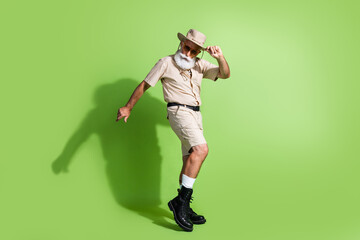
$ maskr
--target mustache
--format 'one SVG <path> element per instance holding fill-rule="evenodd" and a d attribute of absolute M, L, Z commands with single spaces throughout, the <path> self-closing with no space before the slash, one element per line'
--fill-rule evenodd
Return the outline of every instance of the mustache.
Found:
<path fill-rule="evenodd" d="M 194 60 L 184 54 L 180 52 L 179 53 L 180 57 L 188 62 L 192 62 L 190 61 Z"/>

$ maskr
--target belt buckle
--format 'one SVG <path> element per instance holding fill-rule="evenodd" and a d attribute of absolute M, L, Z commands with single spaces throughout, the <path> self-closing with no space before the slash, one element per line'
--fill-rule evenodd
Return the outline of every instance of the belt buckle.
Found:
<path fill-rule="evenodd" d="M 189 109 L 193 110 L 193 108 L 191 106 L 187 105 L 184 104 L 185 107 Z"/>

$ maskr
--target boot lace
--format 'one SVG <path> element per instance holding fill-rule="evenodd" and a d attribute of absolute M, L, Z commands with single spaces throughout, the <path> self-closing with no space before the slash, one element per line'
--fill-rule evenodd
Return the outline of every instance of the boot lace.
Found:
<path fill-rule="evenodd" d="M 187 210 L 189 210 L 189 214 L 192 215 L 197 215 L 189 205 L 189 209 Z M 189 201 L 191 203 L 192 203 L 193 199 L 192 195 Z"/>

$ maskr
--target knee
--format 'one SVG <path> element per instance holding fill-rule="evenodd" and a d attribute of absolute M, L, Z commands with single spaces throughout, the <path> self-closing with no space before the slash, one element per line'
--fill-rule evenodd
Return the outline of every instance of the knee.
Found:
<path fill-rule="evenodd" d="M 193 149 L 194 153 L 201 158 L 203 159 L 201 160 L 205 160 L 206 156 L 207 156 L 209 151 L 208 146 L 207 144 L 203 144 L 201 145 L 195 146 Z"/>
<path fill-rule="evenodd" d="M 208 154 L 209 152 L 209 150 L 208 146 L 206 143 L 202 148 L 202 152 L 205 158 Z"/>

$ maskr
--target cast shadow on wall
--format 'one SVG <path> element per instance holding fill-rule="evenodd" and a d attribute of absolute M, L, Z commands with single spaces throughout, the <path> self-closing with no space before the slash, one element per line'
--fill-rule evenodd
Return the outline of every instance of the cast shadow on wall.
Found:
<path fill-rule="evenodd" d="M 162 156 L 161 158 L 156 129 L 157 124 L 169 126 L 166 116 L 166 110 L 165 103 L 158 100 L 152 97 L 146 91 L 132 111 L 126 124 L 122 118 L 119 122 L 115 122 L 118 108 L 126 104 L 132 93 L 138 84 L 137 81 L 130 79 L 121 79 L 111 84 L 105 84 L 96 89 L 94 96 L 95 104 L 95 108 L 91 109 L 81 122 L 79 128 L 75 131 L 66 144 L 62 152 L 52 164 L 52 169 L 55 174 L 62 172 L 66 172 L 73 156 L 81 144 L 85 142 L 91 134 L 97 134 L 100 140 L 102 150 L 106 164 L 106 173 L 111 190 L 117 203 L 126 208 L 136 212 L 143 216 L 148 218 L 158 225 L 175 230 L 179 229 L 175 223 L 170 223 L 169 219 L 173 219 L 170 210 L 159 208 L 160 200 L 160 183 Z"/>

